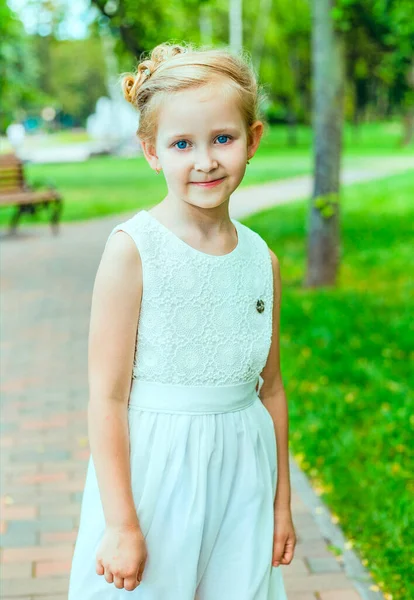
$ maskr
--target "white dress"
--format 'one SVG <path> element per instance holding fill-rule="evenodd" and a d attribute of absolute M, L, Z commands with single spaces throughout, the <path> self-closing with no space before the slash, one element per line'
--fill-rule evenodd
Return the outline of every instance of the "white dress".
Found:
<path fill-rule="evenodd" d="M 140 525 L 146 540 L 148 556 L 141 583 L 134 591 L 120 590 L 95 573 L 96 551 L 104 531 L 105 523 L 92 456 L 89 461 L 70 579 L 69 600 L 117 600 L 125 598 L 143 600 L 286 600 L 281 567 L 272 566 L 274 520 L 273 511 L 277 477 L 276 442 L 273 421 L 258 395 L 263 380 L 260 375 L 268 356 L 272 334 L 273 279 L 270 254 L 266 242 L 254 231 L 232 218 L 238 234 L 238 244 L 232 252 L 218 256 L 199 251 L 187 244 L 144 209 L 115 227 L 108 238 L 119 230 L 127 231 L 139 249 L 143 270 L 143 290 L 128 412 L 132 490 Z"/>

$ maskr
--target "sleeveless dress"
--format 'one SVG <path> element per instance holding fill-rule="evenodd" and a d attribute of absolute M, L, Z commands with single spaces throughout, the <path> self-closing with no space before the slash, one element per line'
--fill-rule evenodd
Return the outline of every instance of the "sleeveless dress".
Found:
<path fill-rule="evenodd" d="M 127 598 L 138 600 L 287 600 L 281 568 L 272 566 L 274 521 L 273 510 L 277 478 L 277 450 L 273 420 L 260 399 L 261 376 L 270 348 L 272 333 L 273 280 L 271 260 L 267 244 L 256 232 L 232 218 L 239 238 L 236 248 L 226 255 L 210 255 L 191 247 L 144 209 L 114 228 L 107 239 L 120 230 L 129 234 L 138 248 L 142 260 L 143 288 L 128 408 L 132 492 L 140 525 L 146 540 L 148 556 L 140 585 L 133 592 L 117 588 L 95 572 L 96 552 L 106 527 L 92 455 L 89 460 L 69 584 L 69 600 L 116 600 Z"/>

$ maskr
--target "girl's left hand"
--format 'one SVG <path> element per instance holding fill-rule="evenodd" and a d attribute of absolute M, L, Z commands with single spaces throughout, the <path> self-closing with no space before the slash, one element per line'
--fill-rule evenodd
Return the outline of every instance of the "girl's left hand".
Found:
<path fill-rule="evenodd" d="M 296 543 L 296 537 L 290 509 L 274 509 L 274 527 L 272 564 L 275 568 L 281 564 L 288 565 L 293 560 L 294 550 Z"/>

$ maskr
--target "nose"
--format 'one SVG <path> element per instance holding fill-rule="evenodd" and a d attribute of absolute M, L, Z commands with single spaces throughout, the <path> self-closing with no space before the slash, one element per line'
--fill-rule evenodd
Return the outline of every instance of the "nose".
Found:
<path fill-rule="evenodd" d="M 214 170 L 218 167 L 218 163 L 210 151 L 206 151 L 200 150 L 196 156 L 196 160 L 194 166 L 195 170 L 200 171 L 208 172 Z"/>

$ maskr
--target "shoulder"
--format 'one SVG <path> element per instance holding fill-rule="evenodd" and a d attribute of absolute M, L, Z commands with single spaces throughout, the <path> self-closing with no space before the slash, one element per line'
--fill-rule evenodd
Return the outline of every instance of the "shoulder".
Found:
<path fill-rule="evenodd" d="M 273 279 L 273 285 L 274 299 L 276 300 L 275 304 L 280 302 L 282 291 L 282 286 L 279 260 L 276 254 L 268 247 L 268 251 L 271 259 Z"/>
<path fill-rule="evenodd" d="M 137 219 L 138 214 L 129 219 L 116 225 L 110 232 L 106 241 L 99 268 L 100 272 L 109 276 L 114 280 L 123 280 L 130 277 L 133 278 L 141 271 L 141 257 L 139 249 L 139 219 Z"/>
<path fill-rule="evenodd" d="M 140 211 L 128 219 L 116 225 L 110 232 L 105 243 L 104 254 L 117 257 L 124 256 L 125 258 L 130 260 L 140 254 L 139 250 L 141 234 L 141 230 L 143 225 L 143 213 Z"/>
<path fill-rule="evenodd" d="M 280 265 L 279 260 L 277 256 L 273 251 L 271 248 L 267 247 L 271 260 L 274 273 L 280 273 Z"/>
<path fill-rule="evenodd" d="M 274 270 L 278 268 L 279 264 L 278 258 L 275 253 L 271 250 L 266 241 L 259 233 L 253 230 L 246 225 L 235 219 L 234 219 L 238 224 L 239 230 L 259 248 L 267 255 L 271 257 L 272 266 Z"/>
<path fill-rule="evenodd" d="M 280 265 L 278 257 L 261 235 L 247 226 L 239 222 L 238 221 L 240 229 L 250 238 L 252 242 L 258 249 L 258 250 L 264 254 L 271 265 L 273 280 L 274 297 L 280 297 L 281 293 L 281 282 Z"/>
<path fill-rule="evenodd" d="M 249 245 L 254 248 L 262 251 L 268 247 L 265 241 L 260 235 L 259 233 L 253 230 L 249 227 L 243 223 L 236 219 L 232 219 L 237 225 L 238 230 L 240 234 L 244 237 L 244 239 L 248 241 Z"/>

